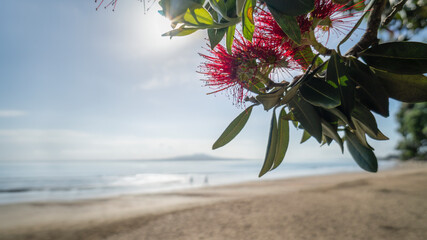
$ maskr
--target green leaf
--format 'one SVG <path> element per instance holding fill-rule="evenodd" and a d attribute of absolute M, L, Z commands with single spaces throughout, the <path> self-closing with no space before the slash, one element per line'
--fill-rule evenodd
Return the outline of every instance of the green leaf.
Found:
<path fill-rule="evenodd" d="M 202 8 L 203 6 L 204 0 L 162 0 L 158 2 L 162 9 L 161 14 L 165 16 L 174 22 L 179 22 L 185 14 L 186 13 L 188 9 Z"/>
<path fill-rule="evenodd" d="M 296 43 L 299 44 L 301 43 L 301 31 L 297 21 L 295 17 L 286 15 L 278 12 L 274 9 L 270 7 L 269 8 L 269 9 L 273 17 L 284 33 L 292 40 Z"/>
<path fill-rule="evenodd" d="M 236 12 L 237 16 L 240 16 L 238 17 L 242 16 L 242 12 L 246 2 L 246 0 L 236 0 Z M 249 1 L 253 2 L 251 0 Z"/>
<path fill-rule="evenodd" d="M 352 116 L 353 122 L 357 121 L 357 125 L 359 125 L 362 130 L 372 138 L 378 140 L 388 140 L 388 139 L 378 128 L 376 120 L 373 114 L 365 107 L 363 105 L 357 104 L 354 109 L 352 113 Z"/>
<path fill-rule="evenodd" d="M 213 145 L 212 149 L 216 149 L 221 147 L 227 144 L 228 143 L 237 136 L 244 127 L 246 124 L 250 116 L 252 111 L 253 105 L 246 109 L 233 120 L 218 139 Z"/>
<path fill-rule="evenodd" d="M 423 75 L 408 75 L 396 74 L 373 69 L 376 75 L 379 79 L 390 97 L 404 102 L 423 102 L 427 101 L 427 77 Z"/>
<path fill-rule="evenodd" d="M 255 27 L 254 24 L 253 13 L 255 5 L 254 1 L 250 0 L 247 0 L 244 6 L 243 13 L 242 25 L 242 29 L 243 35 L 247 40 L 252 41 L 252 39 Z"/>
<path fill-rule="evenodd" d="M 310 103 L 315 106 L 326 108 L 335 108 L 341 104 L 340 97 L 338 90 L 327 83 L 323 79 L 319 78 L 313 78 L 303 83 L 299 90 L 303 98 Z"/>
<path fill-rule="evenodd" d="M 349 78 L 356 84 L 356 94 L 362 103 L 366 106 L 371 110 L 385 117 L 389 117 L 389 104 L 388 95 L 384 88 L 378 79 L 369 67 L 356 59 L 352 58 L 349 61 L 348 74 Z"/>
<path fill-rule="evenodd" d="M 223 28 L 219 29 L 209 29 L 207 30 L 210 43 L 210 48 L 213 49 L 214 49 L 217 44 L 221 41 L 225 34 L 227 30 L 227 28 Z"/>
<path fill-rule="evenodd" d="M 365 132 L 360 124 L 360 122 L 356 119 L 352 118 L 352 120 L 354 124 L 355 128 L 354 127 L 353 132 L 356 136 L 361 144 L 367 148 L 374 150 L 373 147 L 371 147 L 367 141 L 366 137 Z"/>
<path fill-rule="evenodd" d="M 346 137 L 347 147 L 349 151 L 353 158 L 360 167 L 365 170 L 371 172 L 377 172 L 378 168 L 377 158 L 376 157 L 371 149 L 367 148 L 361 144 L 356 136 L 348 130 L 346 128 Z"/>
<path fill-rule="evenodd" d="M 332 108 L 334 109 L 325 109 L 329 112 L 333 114 L 340 119 L 342 123 L 347 125 L 351 125 L 351 123 L 347 117 L 341 110 L 337 108 Z"/>
<path fill-rule="evenodd" d="M 185 15 L 184 16 L 184 21 L 188 24 L 198 26 L 209 25 L 213 25 L 214 23 L 213 19 L 209 12 L 204 8 L 198 8 L 194 9 L 187 9 L 187 11 Z"/>
<path fill-rule="evenodd" d="M 324 146 L 322 145 L 327 144 L 329 146 L 333 140 L 333 139 L 325 135 L 324 134 L 322 138 L 322 142 L 321 146 Z"/>
<path fill-rule="evenodd" d="M 310 139 L 311 135 L 305 130 L 304 129 L 303 133 L 300 143 L 301 144 L 305 142 L 309 139 Z"/>
<path fill-rule="evenodd" d="M 337 132 L 337 128 L 332 125 L 323 119 L 322 120 L 321 122 L 322 126 L 322 131 L 324 135 L 336 141 L 340 147 L 343 153 L 344 150 L 343 147 L 343 142 L 341 138 Z"/>
<path fill-rule="evenodd" d="M 344 63 L 340 56 L 334 51 L 333 51 L 328 64 L 326 75 L 326 79 L 329 84 L 334 88 L 338 89 L 340 95 L 341 103 L 342 111 L 343 109 L 345 115 L 349 118 L 352 110 L 354 106 L 354 88 L 353 84 L 349 79 L 346 74 L 347 68 Z"/>
<path fill-rule="evenodd" d="M 392 42 L 377 45 L 370 48 L 360 54 L 362 58 L 369 66 L 390 72 L 400 74 L 420 74 L 427 73 L 427 44 L 418 42 Z"/>
<path fill-rule="evenodd" d="M 233 17 L 233 18 L 237 16 L 236 12 L 237 12 L 236 8 L 237 4 L 236 6 L 236 0 L 226 0 L 225 2 L 227 9 L 227 16 Z"/>
<path fill-rule="evenodd" d="M 227 17 L 227 8 L 225 3 L 224 0 L 209 0 L 209 3 L 212 8 L 223 17 Z"/>
<path fill-rule="evenodd" d="M 286 104 L 293 98 L 296 96 L 301 85 L 302 84 L 298 84 L 290 88 L 283 98 L 282 99 L 280 103 L 280 105 Z"/>
<path fill-rule="evenodd" d="M 233 26 L 229 26 L 228 29 L 227 33 L 226 34 L 226 45 L 227 51 L 230 55 L 232 52 L 232 47 L 234 39 L 235 30 L 236 26 L 234 24 Z"/>
<path fill-rule="evenodd" d="M 297 16 L 305 14 L 313 10 L 314 8 L 314 0 L 264 0 L 265 4 L 266 3 L 269 8 L 273 8 L 279 13 L 291 16 Z"/>
<path fill-rule="evenodd" d="M 185 36 L 193 33 L 199 29 L 191 28 L 187 28 L 181 27 L 170 31 L 163 34 L 161 35 L 164 36 L 170 36 L 170 38 L 174 37 L 175 36 Z"/>
<path fill-rule="evenodd" d="M 281 112 L 284 113 L 280 115 L 281 118 L 287 121 L 295 121 L 295 117 L 293 116 L 292 112 L 287 113 L 285 112 L 286 113 Z"/>
<path fill-rule="evenodd" d="M 322 131 L 320 118 L 315 108 L 310 104 L 300 97 L 295 97 L 289 102 L 289 106 L 296 119 L 300 122 L 304 129 L 311 135 L 316 138 L 316 139 L 320 144 L 322 137 Z"/>
<path fill-rule="evenodd" d="M 276 115 L 275 111 L 273 111 L 273 115 L 271 121 L 270 131 L 266 154 L 264 162 L 261 170 L 259 174 L 259 177 L 263 176 L 266 173 L 271 170 L 273 163 L 274 165 L 274 161 L 276 150 L 277 145 L 278 129 Z"/>
<path fill-rule="evenodd" d="M 256 99 L 264 106 L 264 110 L 268 111 L 269 110 L 278 104 L 281 97 L 282 97 L 285 90 L 284 88 L 283 88 L 273 93 L 265 94 L 260 94 L 256 96 Z"/>
<path fill-rule="evenodd" d="M 298 59 L 298 65 L 299 63 L 302 67 L 307 68 L 309 67 L 315 55 L 314 55 L 312 50 L 310 46 L 309 45 L 305 45 L 293 49 L 294 52 L 295 50 L 295 54 L 293 58 L 294 59 Z M 318 58 L 316 59 L 316 63 L 321 63 L 322 59 Z"/>
<path fill-rule="evenodd" d="M 288 115 L 283 107 L 279 116 L 278 125 L 278 137 L 275 156 L 273 165 L 272 170 L 278 167 L 282 162 L 286 154 L 288 148 L 289 142 L 289 121 L 285 120 L 285 116 Z"/>

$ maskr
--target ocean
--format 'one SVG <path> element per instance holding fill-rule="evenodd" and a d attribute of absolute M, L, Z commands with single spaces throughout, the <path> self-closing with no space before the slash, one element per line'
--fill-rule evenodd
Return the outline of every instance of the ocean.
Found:
<path fill-rule="evenodd" d="M 152 160 L 128 161 L 124 160 L 116 161 L 6 161 L 0 162 L 0 204 L 31 202 L 62 201 L 70 201 L 81 199 L 98 198 L 116 196 L 127 194 L 150 193 L 169 191 L 181 189 L 236 183 L 248 181 L 258 181 L 303 176 L 328 174 L 342 172 L 356 172 L 363 171 L 350 159 L 327 162 L 285 162 L 276 169 L 260 178 L 257 177 L 262 165 L 262 160 L 222 160 Z M 392 167 L 397 162 L 389 161 L 379 161 L 380 170 Z"/>

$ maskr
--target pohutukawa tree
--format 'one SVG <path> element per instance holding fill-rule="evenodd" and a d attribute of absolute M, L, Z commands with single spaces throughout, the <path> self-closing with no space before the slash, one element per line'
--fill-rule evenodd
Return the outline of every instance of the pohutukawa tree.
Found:
<path fill-rule="evenodd" d="M 377 34 L 380 26 L 385 27 L 406 1 L 402 0 L 392 8 L 397 7 L 384 19 L 380 19 L 388 0 L 351 1 L 345 0 L 266 0 L 262 1 L 250 0 L 160 0 L 161 14 L 171 20 L 172 30 L 163 35 L 171 37 L 188 35 L 200 30 L 207 30 L 210 48 L 207 53 L 200 54 L 204 59 L 199 71 L 205 78 L 204 83 L 213 90 L 209 93 L 226 92 L 237 106 L 246 107 L 242 113 L 234 119 L 214 144 L 213 149 L 226 145 L 242 130 L 249 118 L 254 107 L 261 106 L 267 111 L 271 111 L 272 115 L 266 154 L 259 177 L 279 166 L 285 157 L 289 141 L 289 121 L 294 127 L 304 130 L 302 142 L 313 136 L 319 143 L 330 145 L 334 140 L 344 152 L 344 143 L 357 164 L 366 171 L 376 172 L 378 167 L 377 160 L 372 147 L 368 144 L 366 136 L 376 140 L 384 140 L 388 139 L 378 128 L 373 112 L 385 117 L 389 117 L 389 97 L 405 102 L 427 102 L 427 77 L 423 75 L 427 70 L 427 44 L 418 42 L 392 42 L 379 44 Z M 344 54 L 340 49 L 359 26 L 368 15 L 365 32 L 358 42 Z M 334 49 L 326 48 L 325 43 L 333 37 L 341 39 Z M 111 0 L 106 5 L 116 6 L 117 0 Z"/>

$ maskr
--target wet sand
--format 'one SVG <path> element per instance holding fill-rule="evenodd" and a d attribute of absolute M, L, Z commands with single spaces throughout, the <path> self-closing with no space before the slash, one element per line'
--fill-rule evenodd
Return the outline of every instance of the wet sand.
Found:
<path fill-rule="evenodd" d="M 130 195 L 111 198 L 66 202 L 33 203 L 0 205 L 0 239 L 56 239 L 163 239 L 329 239 L 406 239 L 427 239 L 427 163 L 404 163 L 395 168 L 377 173 L 349 173 L 237 184 L 233 185 L 184 190 L 169 193 Z"/>

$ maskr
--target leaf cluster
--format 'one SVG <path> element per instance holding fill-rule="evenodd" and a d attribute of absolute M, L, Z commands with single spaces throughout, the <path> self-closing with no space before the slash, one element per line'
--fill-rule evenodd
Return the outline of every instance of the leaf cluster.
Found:
<path fill-rule="evenodd" d="M 363 62 L 352 56 L 342 56 L 337 52 L 333 51 L 329 59 L 311 71 L 311 67 L 299 80 L 288 86 L 284 86 L 285 91 L 281 94 L 264 94 L 262 98 L 257 97 L 258 105 L 263 105 L 265 110 L 273 109 L 266 155 L 259 177 L 277 167 L 282 162 L 287 150 L 289 142 L 289 120 L 296 128 L 304 130 L 301 143 L 312 137 L 320 143 L 330 145 L 334 140 L 344 152 L 344 143 L 357 164 L 366 171 L 376 172 L 378 167 L 377 160 L 372 148 L 367 141 L 367 137 L 376 140 L 389 140 L 379 129 L 372 111 L 384 117 L 389 117 L 389 97 L 403 101 L 418 102 L 427 101 L 427 78 L 422 74 L 427 72 L 427 44 L 413 42 L 383 43 L 372 47 L 360 54 Z M 214 149 L 222 146 L 231 141 L 243 128 L 249 117 L 254 104 L 236 118 L 214 145 Z M 279 117 L 275 114 L 278 107 L 280 111 Z M 313 59 L 312 68 L 316 61 Z"/>

